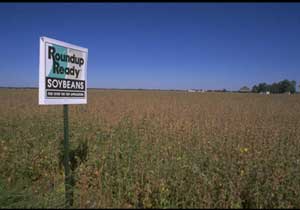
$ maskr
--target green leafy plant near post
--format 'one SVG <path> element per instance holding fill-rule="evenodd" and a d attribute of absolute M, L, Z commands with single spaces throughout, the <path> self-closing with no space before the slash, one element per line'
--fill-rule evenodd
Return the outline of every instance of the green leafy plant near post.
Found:
<path fill-rule="evenodd" d="M 69 163 L 71 171 L 70 176 L 70 183 L 71 187 L 70 198 L 70 205 L 72 206 L 74 202 L 74 188 L 76 183 L 75 176 L 76 170 L 80 165 L 82 163 L 86 161 L 87 159 L 88 150 L 88 146 L 87 141 L 80 141 L 77 146 L 76 148 L 71 148 L 69 151 Z M 63 145 L 63 141 L 62 140 L 60 145 L 59 160 L 59 166 L 61 170 L 63 165 L 65 157 L 64 156 L 65 154 L 63 150 L 64 149 Z"/>

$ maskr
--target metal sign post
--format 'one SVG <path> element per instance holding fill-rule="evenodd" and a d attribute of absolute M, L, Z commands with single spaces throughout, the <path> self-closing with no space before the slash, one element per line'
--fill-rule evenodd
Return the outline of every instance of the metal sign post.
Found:
<path fill-rule="evenodd" d="M 65 178 L 65 208 L 71 207 L 72 205 L 71 201 L 73 200 L 72 196 L 72 192 L 70 178 L 70 174 L 69 155 L 69 135 L 68 116 L 68 105 L 66 104 L 63 105 L 64 125 L 64 160 Z"/>

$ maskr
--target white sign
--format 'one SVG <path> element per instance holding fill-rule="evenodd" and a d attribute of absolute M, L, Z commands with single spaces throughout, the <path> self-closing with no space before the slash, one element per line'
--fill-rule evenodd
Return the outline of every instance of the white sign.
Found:
<path fill-rule="evenodd" d="M 87 104 L 87 69 L 88 49 L 45 37 L 40 37 L 40 42 L 39 74 L 39 105 L 52 104 Z"/>

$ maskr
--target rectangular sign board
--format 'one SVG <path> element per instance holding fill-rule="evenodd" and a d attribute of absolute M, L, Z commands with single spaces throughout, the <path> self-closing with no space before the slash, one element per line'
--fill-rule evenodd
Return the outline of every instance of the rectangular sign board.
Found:
<path fill-rule="evenodd" d="M 87 69 L 88 49 L 67 43 L 46 37 L 41 37 L 40 42 L 39 74 L 39 104 L 42 105 L 53 104 L 51 105 L 60 104 L 87 104 Z"/>

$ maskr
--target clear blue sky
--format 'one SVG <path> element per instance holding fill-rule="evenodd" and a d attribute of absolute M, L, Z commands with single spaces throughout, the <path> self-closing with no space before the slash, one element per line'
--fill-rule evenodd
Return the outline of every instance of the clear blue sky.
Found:
<path fill-rule="evenodd" d="M 140 88 L 185 89 L 189 88 L 218 89 L 225 88 L 229 90 L 235 90 L 244 85 L 251 87 L 255 84 L 261 82 L 273 83 L 283 79 L 296 80 L 298 86 L 300 82 L 300 4 L 258 3 L 158 3 L 63 3 L 27 3 L 0 4 L 1 45 L 0 56 L 0 86 L 38 86 L 39 36 L 45 36 L 89 48 L 88 73 L 88 87 L 113 88 Z"/>

